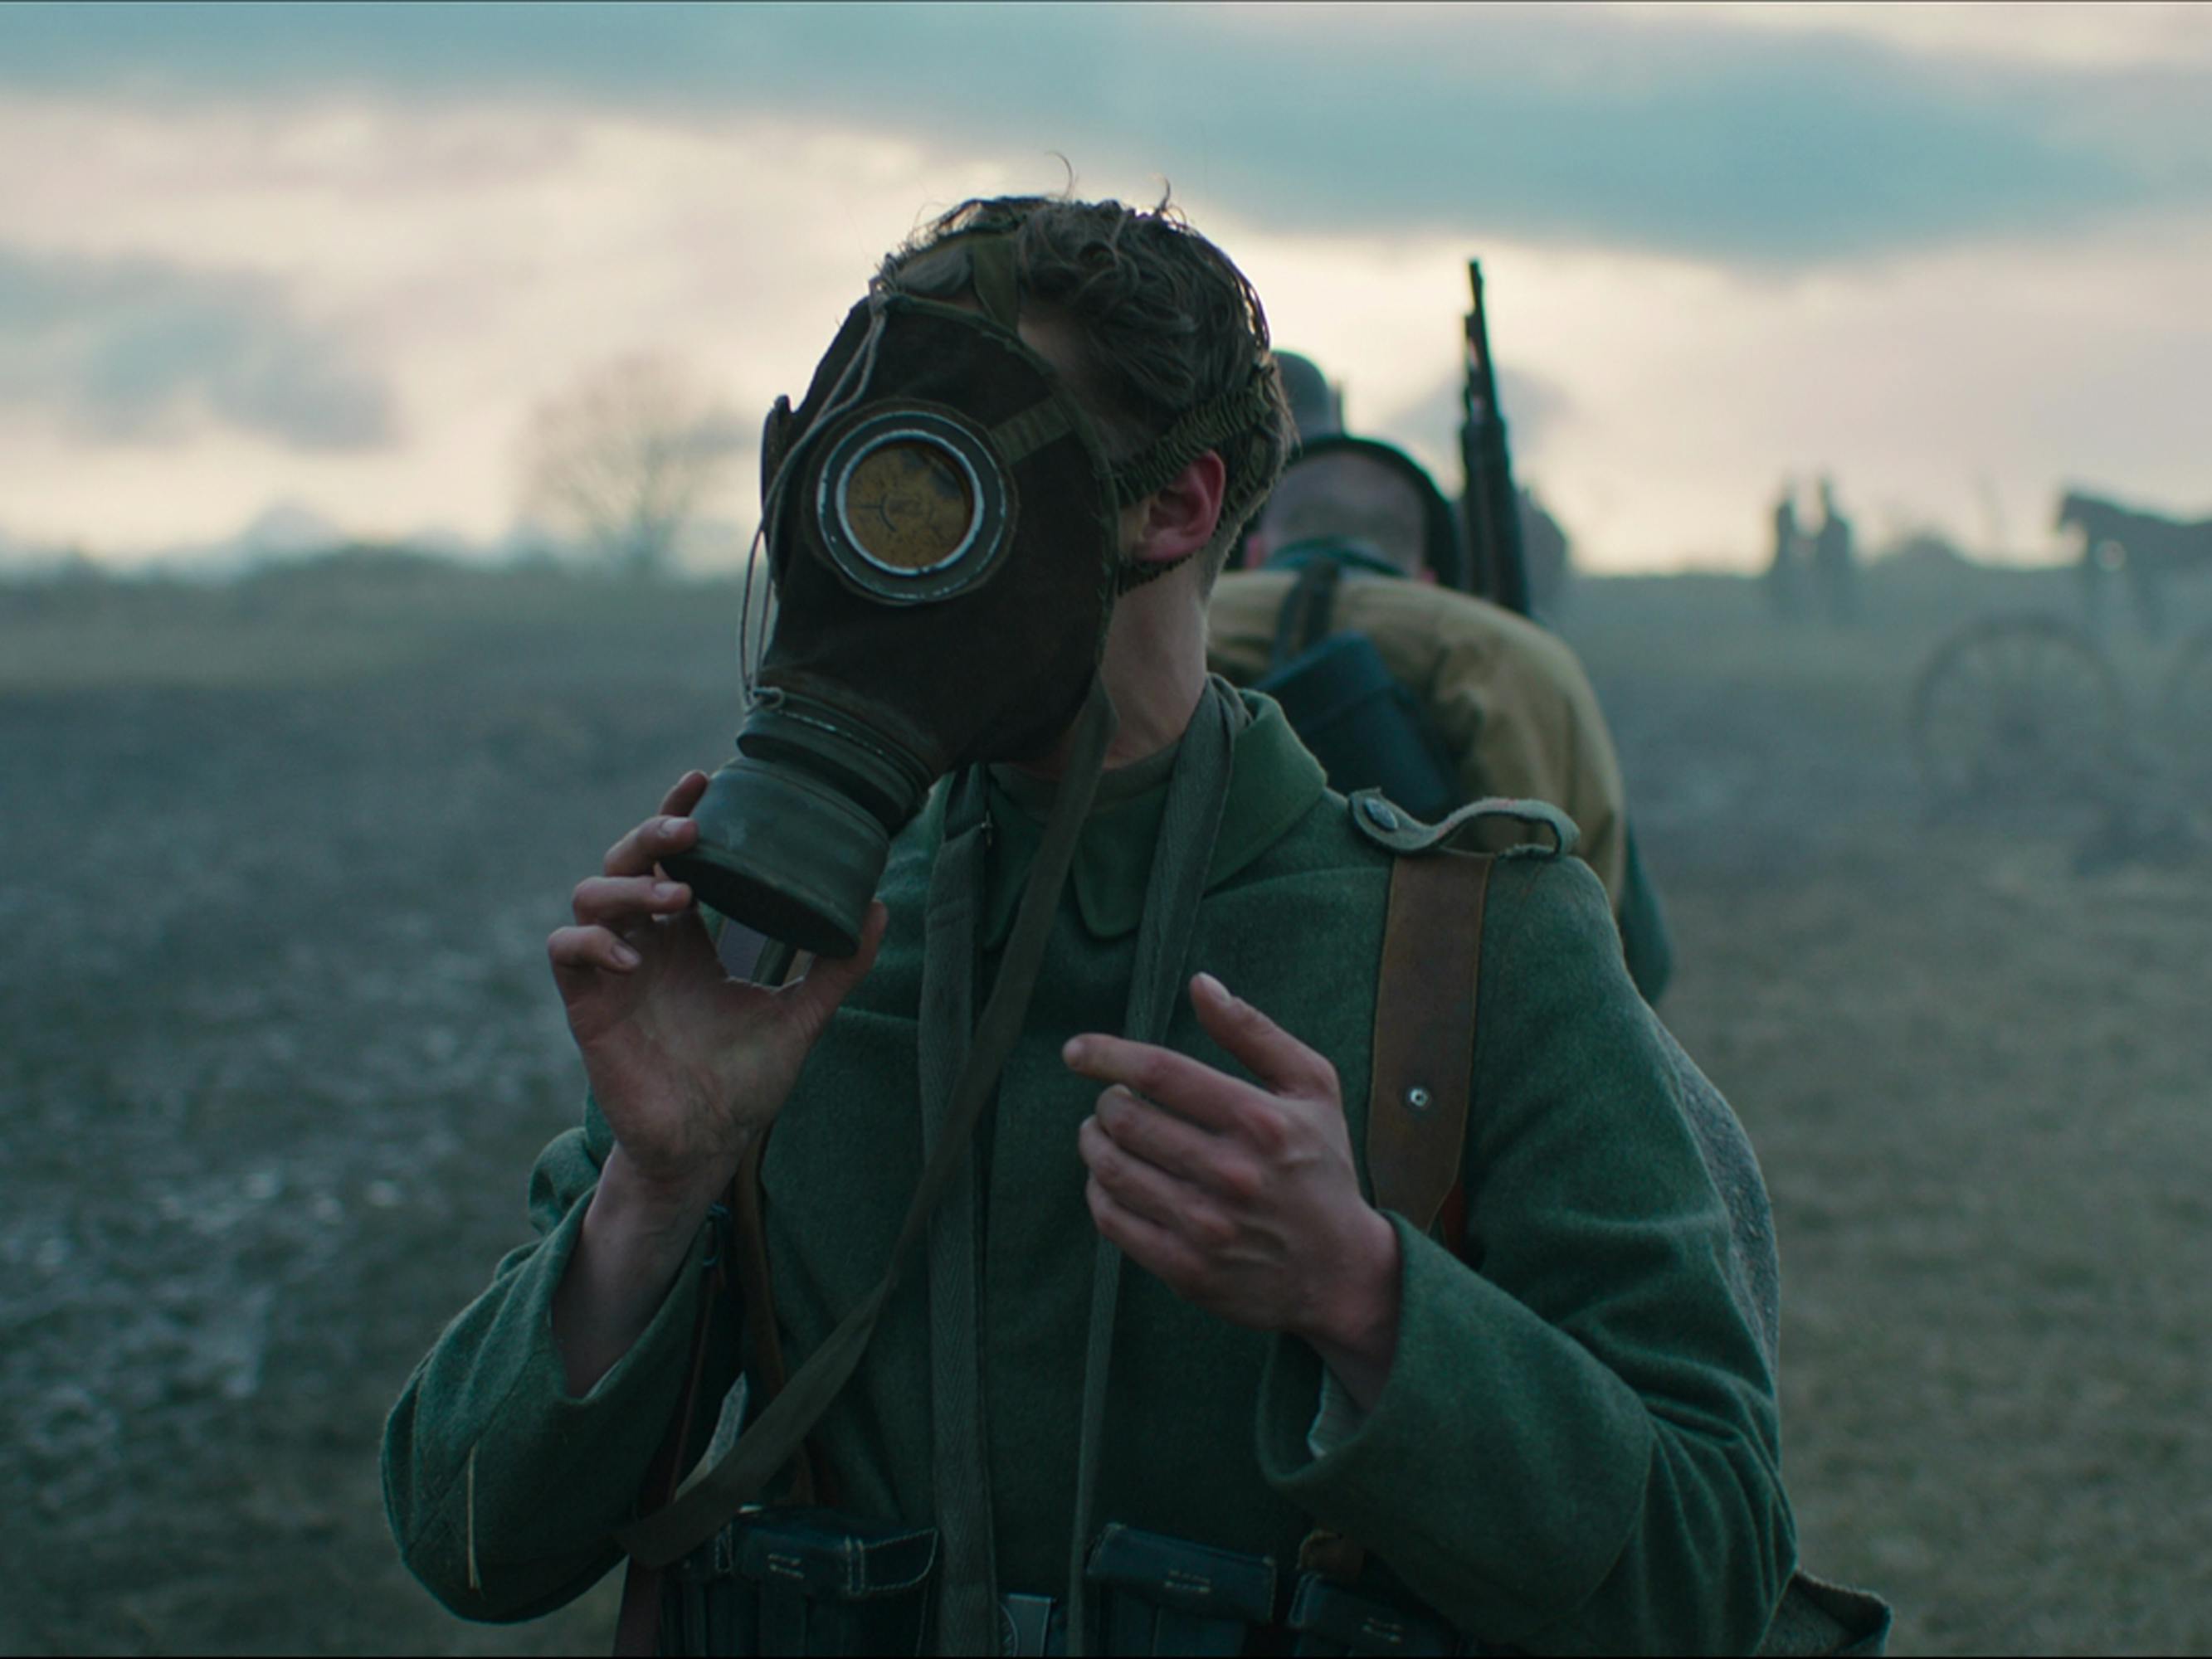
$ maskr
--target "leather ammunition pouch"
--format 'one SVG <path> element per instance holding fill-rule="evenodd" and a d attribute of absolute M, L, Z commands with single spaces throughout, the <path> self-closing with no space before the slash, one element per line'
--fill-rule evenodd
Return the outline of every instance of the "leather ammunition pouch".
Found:
<path fill-rule="evenodd" d="M 768 1508 L 748 1510 L 669 1571 L 661 1582 L 660 1653 L 695 1656 L 915 1655 L 924 1650 L 939 1549 L 935 1530 L 870 1522 L 820 1509 Z M 1090 1652 L 1122 1656 L 1232 1656 L 1281 1644 L 1260 1638 L 1275 1621 L 1276 1572 L 1273 1560 L 1109 1523 L 1088 1558 Z M 1049 1595 L 1010 1595 L 1002 1598 L 1000 1650 L 1009 1656 L 1059 1656 L 1066 1652 L 1065 1605 Z"/>
<path fill-rule="evenodd" d="M 824 1510 L 775 1508 L 746 1510 L 664 1576 L 661 1587 L 660 1652 L 678 1656 L 850 1655 L 915 1655 L 922 1650 L 938 1552 L 936 1530 L 866 1522 Z"/>
<path fill-rule="evenodd" d="M 1273 1559 L 1183 1540 L 1115 1523 L 1105 1527 L 1086 1562 L 1089 1632 L 1085 1651 L 1113 1656 L 1226 1656 L 1283 1650 L 1274 1623 L 1276 1572 Z M 1057 1597 L 1011 1593 L 1002 1597 L 1001 1652 L 1016 1659 L 1054 1659 L 1067 1652 L 1066 1606 Z"/>
<path fill-rule="evenodd" d="M 1276 1574 L 1271 1559 L 1162 1536 L 1118 1524 L 1109 1524 L 1092 1551 L 1085 1576 L 1098 1591 L 1093 1598 L 1097 1634 L 1088 1650 L 1106 1655 L 1222 1656 L 1244 1653 L 1255 1630 L 1268 1625 L 1273 1619 Z"/>
<path fill-rule="evenodd" d="M 1293 1595 L 1287 1622 L 1292 1634 L 1291 1654 L 1337 1659 L 1340 1656 L 1401 1655 L 1412 1659 L 1456 1655 L 1467 1650 L 1455 1629 L 1425 1608 L 1412 1607 L 1356 1590 L 1315 1571 L 1302 1574 Z"/>

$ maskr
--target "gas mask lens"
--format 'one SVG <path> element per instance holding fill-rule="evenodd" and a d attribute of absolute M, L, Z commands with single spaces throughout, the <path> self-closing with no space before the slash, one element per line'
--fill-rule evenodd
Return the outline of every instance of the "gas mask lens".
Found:
<path fill-rule="evenodd" d="M 908 409 L 875 414 L 857 422 L 831 447 L 821 475 L 816 514 L 831 560 L 844 582 L 867 596 L 896 605 L 940 600 L 988 577 L 1005 549 L 1012 502 L 1006 479 L 982 438 L 954 417 L 938 411 Z"/>

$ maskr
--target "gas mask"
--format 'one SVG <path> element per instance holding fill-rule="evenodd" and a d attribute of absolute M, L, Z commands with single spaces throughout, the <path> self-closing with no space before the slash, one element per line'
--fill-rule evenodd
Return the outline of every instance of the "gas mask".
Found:
<path fill-rule="evenodd" d="M 763 453 L 763 535 L 778 605 L 733 759 L 715 774 L 696 811 L 697 842 L 665 866 L 714 909 L 771 938 L 827 957 L 853 954 L 894 838 L 940 776 L 971 763 L 1036 757 L 1066 731 L 1092 689 L 1116 594 L 1169 567 L 1125 565 L 1119 550 L 1119 508 L 1154 491 L 1202 451 L 1261 428 L 1271 396 L 1264 363 L 1242 389 L 1185 415 L 1146 452 L 1118 468 L 1063 377 L 1018 337 L 1012 240 L 997 232 L 970 236 L 975 311 L 878 287 L 847 316 L 796 412 L 781 398 L 769 417 Z"/>

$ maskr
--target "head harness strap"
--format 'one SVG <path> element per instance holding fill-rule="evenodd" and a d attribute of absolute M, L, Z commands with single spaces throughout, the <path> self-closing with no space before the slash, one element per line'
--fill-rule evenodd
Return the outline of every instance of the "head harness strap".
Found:
<path fill-rule="evenodd" d="M 1242 388 L 1204 402 L 1181 416 L 1161 436 L 1136 456 L 1114 468 L 1117 499 L 1124 507 L 1141 499 L 1164 486 L 1195 457 L 1238 434 L 1261 427 L 1273 404 L 1264 370 L 1255 370 Z"/>
<path fill-rule="evenodd" d="M 1151 563 L 1124 563 L 1117 579 L 1117 592 L 1123 592 L 1163 575 L 1202 551 L 1211 555 L 1236 536 L 1248 516 L 1274 483 L 1275 451 L 1267 433 L 1275 402 L 1269 367 L 1264 359 L 1240 389 L 1206 401 L 1183 414 L 1152 444 L 1113 471 L 1117 500 L 1126 507 L 1162 488 L 1196 457 L 1241 436 L 1248 445 L 1245 463 L 1237 472 L 1237 486 L 1223 503 L 1216 531 L 1206 548 L 1178 559 Z"/>
<path fill-rule="evenodd" d="M 1015 245 L 1011 234 L 986 233 L 974 235 L 969 254 L 972 284 L 979 303 L 989 319 L 1009 331 L 1018 331 L 1018 283 Z"/>

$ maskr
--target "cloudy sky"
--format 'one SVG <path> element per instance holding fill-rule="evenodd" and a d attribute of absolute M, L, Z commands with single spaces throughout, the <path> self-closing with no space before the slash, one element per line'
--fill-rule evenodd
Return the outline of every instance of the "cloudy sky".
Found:
<path fill-rule="evenodd" d="M 73 544 L 115 561 L 228 538 L 275 507 L 380 537 L 438 531 L 495 544 L 521 506 L 520 440 L 532 410 L 603 363 L 641 352 L 673 359 L 747 418 L 805 376 L 877 256 L 929 212 L 982 191 L 1057 189 L 1071 166 L 1081 193 L 1176 200 L 1255 280 L 1282 344 L 1307 351 L 1346 385 L 1352 422 L 1401 440 L 1449 472 L 1465 258 L 1482 258 L 1518 462 L 1601 568 L 1755 564 L 1778 485 L 1829 470 L 1868 539 L 1930 526 L 1972 549 L 2049 557 L 2051 501 L 2078 482 L 2181 514 L 2212 509 L 2212 7 L 2100 5 L 1181 6 L 0 7 L 0 544 Z M 748 529 L 751 501 L 734 482 L 716 510 Z"/>

